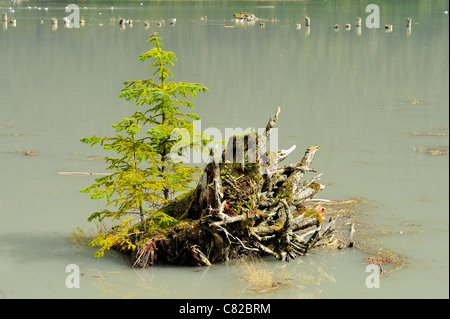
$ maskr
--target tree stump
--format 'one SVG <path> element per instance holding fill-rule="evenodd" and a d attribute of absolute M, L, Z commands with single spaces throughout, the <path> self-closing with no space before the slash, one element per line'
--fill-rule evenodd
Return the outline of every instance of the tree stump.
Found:
<path fill-rule="evenodd" d="M 321 173 L 308 180 L 303 179 L 306 173 L 316 172 L 311 165 L 319 146 L 315 144 L 306 150 L 302 159 L 295 164 L 279 165 L 296 147 L 269 153 L 265 149 L 272 129 L 277 123 L 280 112 L 279 107 L 274 116 L 270 117 L 263 134 L 259 135 L 254 131 L 230 137 L 225 149 L 220 156 L 215 149 L 211 149 L 209 158 L 197 185 L 193 190 L 179 196 L 163 207 L 161 211 L 177 219 L 178 223 L 168 229 L 162 234 L 141 234 L 135 238 L 141 243 L 132 255 L 133 267 L 145 267 L 153 265 L 157 262 L 177 264 L 210 265 L 214 263 L 226 261 L 233 257 L 246 254 L 271 255 L 280 260 L 287 261 L 306 254 L 312 247 L 328 243 L 333 235 L 336 219 L 324 220 L 321 209 L 314 209 L 305 204 L 326 186 L 319 183 Z"/>

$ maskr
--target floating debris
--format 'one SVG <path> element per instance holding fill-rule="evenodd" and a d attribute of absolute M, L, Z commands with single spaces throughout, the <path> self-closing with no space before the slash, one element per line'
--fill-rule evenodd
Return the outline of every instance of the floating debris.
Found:
<path fill-rule="evenodd" d="M 432 156 L 443 155 L 449 155 L 449 147 L 447 146 L 422 146 L 417 150 L 421 153 L 427 154 Z"/>
<path fill-rule="evenodd" d="M 380 266 L 383 275 L 387 275 L 391 272 L 405 268 L 409 266 L 408 257 L 390 249 L 384 246 L 384 242 L 379 240 L 378 236 L 382 235 L 386 236 L 403 235 L 415 236 L 424 232 L 416 229 L 417 225 L 413 224 L 407 225 L 404 224 L 396 225 L 389 224 L 389 230 L 383 225 L 370 222 L 367 218 L 371 217 L 364 211 L 369 211 L 374 207 L 372 201 L 361 198 L 357 198 L 345 201 L 324 200 L 316 199 L 322 207 L 324 207 L 328 217 L 336 216 L 337 215 L 341 216 L 341 224 L 336 226 L 335 238 L 345 243 L 350 240 L 348 247 L 353 247 L 369 255 L 364 261 L 377 262 L 381 265 L 389 264 L 389 269 L 385 266 Z M 402 227 L 402 231 L 390 231 L 395 226 Z M 349 234 L 345 234 L 346 230 Z M 409 231 L 412 226 L 413 228 Z"/>
<path fill-rule="evenodd" d="M 297 30 L 301 29 L 302 25 L 301 27 L 301 24 L 296 24 L 295 27 Z"/>
<path fill-rule="evenodd" d="M 16 151 L 10 151 L 7 153 L 12 153 L 23 154 L 28 157 L 33 157 L 37 155 L 37 151 L 33 150 L 28 150 L 26 151 L 20 150 Z"/>
<path fill-rule="evenodd" d="M 237 13 L 233 15 L 238 21 L 251 22 L 256 21 L 261 19 L 259 18 L 257 18 L 254 14 L 245 12 L 240 12 L 242 13 L 238 14 Z"/>
<path fill-rule="evenodd" d="M 347 31 L 351 30 L 351 24 L 346 24 L 345 27 Z"/>
<path fill-rule="evenodd" d="M 387 269 L 384 268 L 383 265 L 388 264 L 395 264 L 396 262 L 396 260 L 391 258 L 385 257 L 381 256 L 383 257 L 370 257 L 364 258 L 364 261 L 366 261 L 372 264 L 377 265 L 379 266 L 382 274 L 387 274 Z"/>
<path fill-rule="evenodd" d="M 35 151 L 26 151 L 22 154 L 24 154 L 29 157 L 32 157 L 37 155 L 37 152 Z"/>
<path fill-rule="evenodd" d="M 420 146 L 418 149 L 419 152 L 434 156 L 439 155 L 448 155 L 449 153 L 449 147 L 447 146 Z M 411 134 L 415 136 L 449 136 L 449 128 L 447 127 L 440 127 L 435 130 L 444 130 L 447 132 L 412 132 Z M 416 150 L 416 148 L 413 149 Z"/>
<path fill-rule="evenodd" d="M 15 136 L 22 136 L 26 134 L 20 133 L 12 133 L 10 134 L 1 134 L 0 136 L 12 137 Z"/>
<path fill-rule="evenodd" d="M 449 134 L 449 128 L 447 127 L 440 127 L 435 130 L 445 131 L 447 132 L 414 132 L 411 134 L 418 136 L 448 136 Z"/>
<path fill-rule="evenodd" d="M 363 261 L 368 261 L 369 263 L 379 265 L 389 263 L 394 263 L 395 261 L 394 259 L 379 257 L 367 257 L 363 259 L 365 260 Z"/>
<path fill-rule="evenodd" d="M 428 154 L 433 156 L 440 155 L 449 155 L 449 151 L 448 147 L 447 149 L 440 148 L 442 149 L 436 148 L 429 148 L 428 152 L 427 152 Z"/>
<path fill-rule="evenodd" d="M 412 132 L 412 135 L 419 136 L 448 136 L 449 134 L 449 132 L 444 133 L 430 132 Z"/>
<path fill-rule="evenodd" d="M 415 99 L 414 99 L 409 103 L 414 105 L 417 104 L 425 104 L 425 102 Z"/>
<path fill-rule="evenodd" d="M 393 28 L 393 25 L 385 25 L 385 31 L 388 32 L 392 32 Z"/>

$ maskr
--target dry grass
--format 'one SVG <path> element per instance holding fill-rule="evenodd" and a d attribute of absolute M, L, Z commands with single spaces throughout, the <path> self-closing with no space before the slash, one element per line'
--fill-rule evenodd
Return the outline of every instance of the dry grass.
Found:
<path fill-rule="evenodd" d="M 275 281 L 273 272 L 266 267 L 261 260 L 256 257 L 243 257 L 235 260 L 238 271 L 240 275 L 239 278 L 244 281 L 248 283 L 248 285 L 254 288 L 258 288 L 271 287 Z"/>
<path fill-rule="evenodd" d="M 76 231 L 75 231 L 71 233 L 71 239 L 73 243 L 74 243 L 76 248 L 80 248 L 87 247 L 90 242 L 100 233 L 102 232 L 104 233 L 109 231 L 110 230 L 108 226 L 107 226 L 103 223 L 95 223 L 95 224 L 88 229 L 89 230 L 84 230 L 77 226 Z"/>
<path fill-rule="evenodd" d="M 234 260 L 233 259 L 235 270 L 238 274 L 238 278 L 246 284 L 244 290 L 245 290 L 251 293 L 267 293 L 282 288 L 286 288 L 291 285 L 287 282 L 290 276 L 284 272 L 270 270 L 266 263 L 259 257 L 245 256 L 247 257 L 240 257 Z"/>

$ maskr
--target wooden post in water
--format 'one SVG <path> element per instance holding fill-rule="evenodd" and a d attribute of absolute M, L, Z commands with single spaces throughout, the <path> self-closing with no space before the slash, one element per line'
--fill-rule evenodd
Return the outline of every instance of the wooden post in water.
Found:
<path fill-rule="evenodd" d="M 412 19 L 409 17 L 407 19 L 407 25 L 405 25 L 409 28 L 411 28 Z"/>
<path fill-rule="evenodd" d="M 407 26 L 406 24 L 407 28 L 406 30 L 407 32 L 407 36 L 410 36 L 411 34 L 411 26 L 412 20 L 409 16 L 407 19 Z"/>
<path fill-rule="evenodd" d="M 356 27 L 361 27 L 361 19 L 359 16 L 356 20 Z"/>
<path fill-rule="evenodd" d="M 7 21 L 7 13 L 5 12 L 2 13 L 2 17 L 1 21 L 3 22 Z"/>
<path fill-rule="evenodd" d="M 305 26 L 310 26 L 310 18 L 309 17 L 305 17 Z"/>

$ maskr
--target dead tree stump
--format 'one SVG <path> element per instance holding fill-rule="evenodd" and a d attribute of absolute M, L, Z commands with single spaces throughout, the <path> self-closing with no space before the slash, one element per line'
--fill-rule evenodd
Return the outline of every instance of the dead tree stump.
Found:
<path fill-rule="evenodd" d="M 320 210 L 309 207 L 304 203 L 326 187 L 319 183 L 321 173 L 305 181 L 304 176 L 308 173 L 317 171 L 310 166 L 320 146 L 314 145 L 308 148 L 300 161 L 294 164 L 279 165 L 296 147 L 269 153 L 265 149 L 272 129 L 277 123 L 280 112 L 280 108 L 271 116 L 263 134 L 259 135 L 253 131 L 231 137 L 222 155 L 216 154 L 216 149 L 211 149 L 210 155 L 197 186 L 192 190 L 179 196 L 161 209 L 165 213 L 175 218 L 180 222 L 162 235 L 152 236 L 132 254 L 134 267 L 145 267 L 159 263 L 209 265 L 227 260 L 232 257 L 244 254 L 271 255 L 280 260 L 287 261 L 307 253 L 312 247 L 329 242 L 333 236 L 335 219 L 324 220 Z"/>

